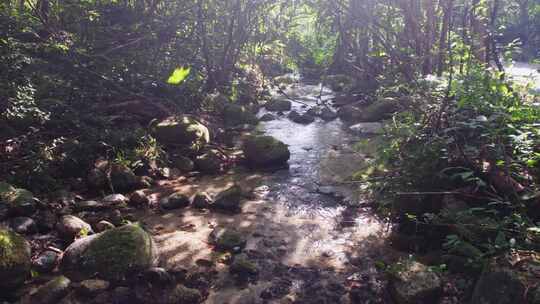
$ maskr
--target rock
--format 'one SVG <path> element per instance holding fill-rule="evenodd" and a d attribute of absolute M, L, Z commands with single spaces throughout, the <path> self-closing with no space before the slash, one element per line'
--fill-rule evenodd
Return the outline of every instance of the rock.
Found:
<path fill-rule="evenodd" d="M 31 251 L 29 243 L 20 235 L 14 232 L 0 228 L 0 289 L 13 289 L 22 285 L 30 273 L 31 260 Z"/>
<path fill-rule="evenodd" d="M 279 99 L 275 98 L 277 99 L 273 99 L 265 104 L 265 108 L 269 111 L 276 111 L 278 112 L 283 111 L 290 111 L 292 107 L 292 105 L 291 101 L 284 99 Z"/>
<path fill-rule="evenodd" d="M 442 288 L 441 280 L 437 274 L 429 270 L 427 266 L 418 262 L 408 260 L 396 266 L 397 270 L 393 272 L 390 282 L 390 293 L 398 304 L 427 303 L 436 303 L 441 294 Z"/>
<path fill-rule="evenodd" d="M 210 241 L 214 244 L 216 249 L 222 251 L 230 251 L 239 252 L 244 248 L 246 244 L 246 240 L 241 233 L 234 230 L 223 228 L 218 227 L 213 230 L 210 235 Z"/>
<path fill-rule="evenodd" d="M 259 118 L 259 120 L 265 122 L 275 120 L 276 118 L 273 114 L 267 113 L 265 114 Z"/>
<path fill-rule="evenodd" d="M 301 114 L 295 111 L 291 111 L 288 116 L 291 121 L 301 124 L 308 124 L 314 122 L 315 120 L 314 116 L 310 115 L 307 113 L 305 113 Z"/>
<path fill-rule="evenodd" d="M 198 169 L 202 172 L 211 174 L 220 173 L 223 161 L 221 154 L 218 150 L 214 149 L 209 149 L 195 159 L 195 164 Z"/>
<path fill-rule="evenodd" d="M 145 206 L 149 205 L 150 201 L 149 199 L 144 192 L 145 191 L 139 190 L 134 192 L 130 195 L 129 201 L 130 205 L 141 207 L 139 206 Z"/>
<path fill-rule="evenodd" d="M 179 283 L 172 291 L 167 302 L 171 304 L 196 304 L 200 303 L 202 299 L 202 295 L 197 289 L 189 288 Z"/>
<path fill-rule="evenodd" d="M 165 210 L 170 210 L 187 207 L 190 203 L 190 200 L 188 196 L 179 192 L 177 192 L 172 194 L 167 197 L 160 200 L 160 207 Z"/>
<path fill-rule="evenodd" d="M 338 94 L 332 101 L 334 106 L 339 107 L 340 107 L 354 103 L 356 100 L 357 102 L 358 97 L 348 94 Z"/>
<path fill-rule="evenodd" d="M 514 267 L 509 264 L 505 257 L 492 259 L 488 262 L 476 284 L 470 304 L 500 304 L 523 303 L 534 303 L 534 293 L 528 293 L 529 287 L 538 284 L 538 279 L 535 275 L 540 269 L 540 261 L 532 259 L 530 260 L 525 260 Z M 524 295 L 528 295 L 528 299 L 524 299 Z"/>
<path fill-rule="evenodd" d="M 222 115 L 224 122 L 227 126 L 235 126 L 245 124 L 256 124 L 257 120 L 256 116 L 244 106 L 240 105 L 229 103 L 224 106 Z"/>
<path fill-rule="evenodd" d="M 389 118 L 392 114 L 398 110 L 399 105 L 397 100 L 393 98 L 383 98 L 378 100 L 374 103 L 362 109 L 361 115 L 360 116 L 359 121 L 366 122 L 375 122 L 380 121 L 386 118 Z"/>
<path fill-rule="evenodd" d="M 90 279 L 88 280 L 81 281 L 78 289 L 80 293 L 86 296 L 94 296 L 102 292 L 107 290 L 111 284 L 107 281 L 98 279 Z"/>
<path fill-rule="evenodd" d="M 35 222 L 32 218 L 26 217 L 16 217 L 11 219 L 10 224 L 11 228 L 16 232 L 22 234 L 33 234 L 37 232 L 37 226 Z"/>
<path fill-rule="evenodd" d="M 189 158 L 181 155 L 173 155 L 171 158 L 172 165 L 178 169 L 183 172 L 189 172 L 193 171 L 195 167 L 195 163 Z"/>
<path fill-rule="evenodd" d="M 230 273 L 236 276 L 241 279 L 247 279 L 257 275 L 259 271 L 257 265 L 251 261 L 249 259 L 246 254 L 242 254 L 235 256 L 234 260 L 230 267 Z"/>
<path fill-rule="evenodd" d="M 6 220 L 9 216 L 9 207 L 6 203 L 0 202 L 0 221 L 2 221 Z"/>
<path fill-rule="evenodd" d="M 289 85 L 297 82 L 293 75 L 287 74 L 285 75 L 281 75 L 273 78 L 275 84 L 280 85 L 284 84 Z"/>
<path fill-rule="evenodd" d="M 102 232 L 111 229 L 115 228 L 115 225 L 107 221 L 103 220 L 101 220 L 96 224 L 96 228 L 97 232 Z"/>
<path fill-rule="evenodd" d="M 290 159 L 290 153 L 288 147 L 282 142 L 270 136 L 254 136 L 246 139 L 243 146 L 243 152 L 245 157 L 250 165 L 256 167 L 275 166 L 284 164 Z"/>
<path fill-rule="evenodd" d="M 5 182 L 0 185 L 0 203 L 7 204 L 9 211 L 9 215 L 16 216 L 31 216 L 35 211 L 37 207 L 37 200 L 31 192 L 27 190 L 20 188 L 15 188 Z"/>
<path fill-rule="evenodd" d="M 89 201 L 80 201 L 76 203 L 75 208 L 78 211 L 98 211 L 102 210 L 107 209 L 107 205 L 103 203 L 97 201 L 91 200 L 87 200 Z"/>
<path fill-rule="evenodd" d="M 47 273 L 51 272 L 55 268 L 60 257 L 60 253 L 51 250 L 47 250 L 39 254 L 37 258 L 33 260 L 32 264 L 32 268 L 39 272 L 40 273 Z"/>
<path fill-rule="evenodd" d="M 150 177 L 148 176 L 137 176 L 137 182 L 136 189 L 140 189 L 149 188 L 154 184 L 154 180 Z"/>
<path fill-rule="evenodd" d="M 353 133 L 358 135 L 367 134 L 381 134 L 384 132 L 384 128 L 382 123 L 378 122 L 367 122 L 363 123 L 359 123 L 351 126 L 349 128 Z"/>
<path fill-rule="evenodd" d="M 358 105 L 354 104 L 350 104 L 344 106 L 340 108 L 339 109 L 337 113 L 338 117 L 343 120 L 349 122 L 356 122 L 361 121 L 363 111 L 362 110 Z"/>
<path fill-rule="evenodd" d="M 107 206 L 121 206 L 127 203 L 129 200 L 127 197 L 121 194 L 111 194 L 106 196 L 105 196 L 102 201 Z"/>
<path fill-rule="evenodd" d="M 22 304 L 56 304 L 69 293 L 71 285 L 71 281 L 67 277 L 63 276 L 58 276 L 45 284 L 39 287 L 36 292 L 28 297 L 22 301 Z"/>
<path fill-rule="evenodd" d="M 240 204 L 243 196 L 242 191 L 240 187 L 236 185 L 234 185 L 221 192 L 215 197 L 214 202 L 210 206 L 214 209 L 218 209 L 223 211 L 234 212 L 238 212 L 242 210 Z"/>
<path fill-rule="evenodd" d="M 205 192 L 201 192 L 201 193 L 196 194 L 193 200 L 193 205 L 195 208 L 204 209 L 209 208 L 210 206 L 213 202 L 212 198 L 209 194 Z"/>
<path fill-rule="evenodd" d="M 141 272 L 153 266 L 156 261 L 156 249 L 150 235 L 138 226 L 132 224 L 116 228 L 94 235 L 79 239 L 69 246 L 65 252 L 61 264 L 61 268 L 70 277 L 77 279 L 85 279 L 96 276 L 96 277 L 112 281 L 120 281 L 136 273 Z"/>
<path fill-rule="evenodd" d="M 103 189 L 105 189 L 108 185 L 108 180 L 106 172 L 100 169 L 96 168 L 92 168 L 88 174 L 87 179 L 87 183 L 90 188 L 98 190 Z"/>
<path fill-rule="evenodd" d="M 118 304 L 131 303 L 134 292 L 134 291 L 127 287 L 121 286 L 119 286 L 114 289 L 112 293 L 112 303 L 114 304 Z"/>
<path fill-rule="evenodd" d="M 65 240 L 70 241 L 79 236 L 84 236 L 89 234 L 93 234 L 93 231 L 90 225 L 81 219 L 75 216 L 70 215 L 62 216 L 56 226 L 56 228 L 60 236 L 64 238 Z"/>
<path fill-rule="evenodd" d="M 153 131 L 157 140 L 161 143 L 166 144 L 170 144 L 184 148 L 190 151 L 197 151 L 204 147 L 210 140 L 210 134 L 208 128 L 193 117 L 186 115 L 179 115 L 181 116 L 170 117 L 163 120 L 156 124 Z"/>
<path fill-rule="evenodd" d="M 125 193 L 131 191 L 139 187 L 139 181 L 137 177 L 132 170 L 125 166 L 121 165 L 115 165 L 117 164 L 111 166 L 110 175 L 110 181 L 114 191 Z"/>
<path fill-rule="evenodd" d="M 324 120 L 326 121 L 330 121 L 336 119 L 338 116 L 337 112 L 334 111 L 328 107 L 323 107 L 318 115 Z"/>

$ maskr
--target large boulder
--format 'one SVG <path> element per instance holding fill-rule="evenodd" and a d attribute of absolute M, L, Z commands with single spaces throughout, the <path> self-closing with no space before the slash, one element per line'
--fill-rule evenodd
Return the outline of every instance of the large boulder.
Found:
<path fill-rule="evenodd" d="M 190 202 L 190 198 L 184 194 L 179 192 L 176 192 L 160 200 L 160 207 L 165 210 L 172 210 L 189 206 Z"/>
<path fill-rule="evenodd" d="M 153 131 L 157 140 L 161 143 L 168 145 L 172 145 L 187 149 L 191 151 L 197 151 L 206 145 L 210 140 L 210 134 L 207 127 L 193 117 L 188 115 L 177 116 L 169 117 L 155 124 Z"/>
<path fill-rule="evenodd" d="M 292 105 L 291 101 L 285 99 L 281 99 L 275 98 L 277 99 L 273 99 L 265 104 L 265 108 L 269 111 L 276 111 L 280 112 L 287 111 L 291 110 L 292 106 Z"/>
<path fill-rule="evenodd" d="M 341 106 L 337 112 L 338 117 L 344 121 L 351 122 L 361 121 L 362 114 L 362 110 L 358 104 L 348 104 L 350 105 Z"/>
<path fill-rule="evenodd" d="M 32 215 L 35 211 L 37 207 L 37 200 L 31 192 L 27 190 L 20 188 L 16 188 L 4 182 L 0 182 L 0 204 L 7 206 L 7 209 L 10 215 L 21 216 L 28 216 Z"/>
<path fill-rule="evenodd" d="M 98 234 L 79 239 L 67 248 L 61 262 L 61 267 L 69 277 L 78 280 L 87 279 L 96 276 L 107 280 L 116 281 L 120 281 L 134 274 L 145 270 L 153 266 L 156 261 L 156 249 L 153 243 L 151 236 L 140 227 L 136 225 L 126 225 L 118 228 L 114 228 Z"/>
<path fill-rule="evenodd" d="M 280 165 L 284 164 L 290 159 L 290 152 L 287 145 L 280 141 L 270 136 L 254 136 L 246 139 L 243 146 L 243 153 L 250 166 L 260 167 Z"/>
<path fill-rule="evenodd" d="M 229 126 L 235 126 L 245 124 L 255 124 L 257 121 L 257 119 L 253 112 L 250 111 L 247 107 L 240 105 L 229 103 L 224 106 L 222 114 L 225 124 Z"/>
<path fill-rule="evenodd" d="M 14 232 L 8 230 L 0 229 L 0 290 L 7 290 L 16 288 L 23 284 L 30 273 L 31 261 L 31 251 L 29 243 L 20 235 Z"/>
<path fill-rule="evenodd" d="M 513 266 L 503 257 L 499 259 L 495 258 L 489 261 L 476 284 L 472 297 L 471 304 L 500 304 L 523 303 L 539 303 L 537 297 L 539 280 L 537 274 L 540 270 L 540 261 L 533 258 L 529 260 L 525 259 L 520 265 Z M 532 286 L 536 288 L 529 288 Z"/>
<path fill-rule="evenodd" d="M 330 75 L 326 76 L 323 83 L 330 87 L 333 91 L 340 92 L 348 89 L 352 86 L 353 82 L 352 78 L 346 75 L 342 74 L 338 74 L 334 75 Z"/>
<path fill-rule="evenodd" d="M 441 294 L 442 288 L 442 282 L 438 275 L 432 271 L 425 265 L 415 261 L 408 260 L 397 264 L 390 280 L 390 292 L 397 304 L 430 303 L 436 303 Z"/>

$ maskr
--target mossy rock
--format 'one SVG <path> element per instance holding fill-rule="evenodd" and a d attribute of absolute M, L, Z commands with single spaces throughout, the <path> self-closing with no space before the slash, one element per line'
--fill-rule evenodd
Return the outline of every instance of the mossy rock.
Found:
<path fill-rule="evenodd" d="M 378 100 L 374 103 L 362 109 L 359 120 L 363 122 L 376 122 L 390 117 L 394 112 L 398 111 L 399 103 L 397 99 L 391 98 L 383 98 Z"/>
<path fill-rule="evenodd" d="M 230 267 L 229 271 L 234 275 L 235 275 L 241 279 L 247 279 L 256 276 L 259 272 L 257 265 L 253 262 L 244 254 L 240 254 L 235 257 L 233 262 Z"/>
<path fill-rule="evenodd" d="M 442 282 L 438 275 L 432 271 L 425 265 L 415 261 L 408 260 L 395 264 L 390 283 L 390 292 L 397 304 L 430 303 L 437 303 L 442 291 Z"/>
<path fill-rule="evenodd" d="M 223 228 L 217 228 L 213 230 L 210 236 L 212 241 L 215 245 L 216 249 L 220 251 L 233 251 L 242 250 L 246 245 L 246 240 L 243 235 L 239 232 L 234 230 Z"/>
<path fill-rule="evenodd" d="M 172 304 L 196 304 L 201 302 L 202 296 L 199 290 L 187 287 L 179 283 L 172 291 L 167 302 L 167 303 Z"/>
<path fill-rule="evenodd" d="M 195 162 L 196 167 L 202 172 L 211 174 L 215 174 L 220 172 L 222 167 L 223 160 L 221 154 L 218 150 L 214 149 L 208 149 L 202 154 L 196 157 Z"/>
<path fill-rule="evenodd" d="M 171 156 L 171 161 L 174 167 L 178 169 L 183 172 L 190 172 L 194 170 L 195 166 L 194 161 L 189 158 L 181 155 Z"/>
<path fill-rule="evenodd" d="M 240 205 L 243 195 L 241 188 L 237 185 L 234 185 L 221 192 L 215 197 L 214 202 L 210 206 L 211 208 L 226 211 L 233 212 L 237 212 L 241 211 Z"/>
<path fill-rule="evenodd" d="M 5 289 L 10 289 L 18 287 L 23 284 L 30 273 L 31 261 L 31 251 L 29 243 L 20 235 L 9 230 L 0 229 L 0 288 Z"/>
<path fill-rule="evenodd" d="M 71 280 L 64 276 L 59 276 L 53 279 L 52 279 L 37 289 L 36 292 L 23 299 L 21 302 L 23 304 L 54 304 L 58 303 L 70 292 L 71 286 Z"/>
<path fill-rule="evenodd" d="M 338 92 L 339 92 L 350 89 L 353 83 L 353 79 L 350 77 L 346 75 L 342 74 L 338 74 L 334 75 L 328 75 L 324 80 L 324 84 L 330 87 L 333 91 Z"/>
<path fill-rule="evenodd" d="M 112 165 L 110 172 L 110 178 L 111 184 L 115 191 L 119 192 L 124 193 L 134 190 L 140 185 L 139 181 L 137 177 L 130 168 L 122 165 Z"/>
<path fill-rule="evenodd" d="M 197 151 L 210 142 L 210 134 L 207 127 L 193 117 L 188 115 L 181 115 L 167 118 L 157 123 L 153 128 L 153 132 L 157 140 L 161 143 L 167 145 L 172 145 L 187 149 L 191 151 Z"/>
<path fill-rule="evenodd" d="M 291 101 L 284 99 L 279 99 L 275 98 L 277 99 L 273 99 L 265 104 L 265 108 L 269 111 L 276 111 L 281 112 L 286 111 L 290 111 L 292 107 L 292 105 Z"/>
<path fill-rule="evenodd" d="M 260 167 L 282 165 L 288 161 L 290 157 L 290 152 L 287 145 L 280 141 L 270 136 L 254 136 L 246 139 L 243 146 L 244 155 L 250 166 Z"/>
<path fill-rule="evenodd" d="M 63 270 L 71 277 L 77 280 L 87 279 L 94 276 L 113 281 L 120 281 L 128 277 L 134 273 L 137 273 L 152 267 L 156 261 L 156 249 L 150 235 L 137 225 L 130 225 L 114 228 L 98 234 L 80 239 L 75 242 L 66 249 L 61 265 Z"/>
<path fill-rule="evenodd" d="M 35 212 L 37 203 L 33 193 L 25 189 L 20 188 L 16 188 L 6 183 L 2 182 L 0 185 L 0 203 L 8 204 L 9 213 L 16 216 L 30 216 Z"/>
<path fill-rule="evenodd" d="M 258 121 L 256 117 L 247 107 L 235 104 L 226 104 L 223 109 L 222 117 L 224 121 L 227 126 L 236 126 L 244 124 L 254 124 Z"/>

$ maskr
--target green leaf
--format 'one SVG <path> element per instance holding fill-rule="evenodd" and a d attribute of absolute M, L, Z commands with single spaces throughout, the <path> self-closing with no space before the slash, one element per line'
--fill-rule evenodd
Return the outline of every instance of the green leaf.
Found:
<path fill-rule="evenodd" d="M 191 68 L 189 67 L 179 67 L 181 68 L 176 68 L 167 81 L 168 84 L 177 85 L 178 85 L 184 81 L 190 73 Z"/>

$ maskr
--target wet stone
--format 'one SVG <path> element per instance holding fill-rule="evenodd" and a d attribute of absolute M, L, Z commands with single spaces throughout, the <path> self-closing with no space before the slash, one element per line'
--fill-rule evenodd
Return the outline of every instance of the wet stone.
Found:
<path fill-rule="evenodd" d="M 51 250 L 47 250 L 43 252 L 32 262 L 32 267 L 36 270 L 41 273 L 49 273 L 55 268 L 60 257 L 60 253 Z"/>
<path fill-rule="evenodd" d="M 160 207 L 165 210 L 170 210 L 187 207 L 190 203 L 190 201 L 189 197 L 184 194 L 180 193 L 174 193 L 169 196 L 160 200 Z"/>
<path fill-rule="evenodd" d="M 107 281 L 98 279 L 91 279 L 87 280 L 81 281 L 78 289 L 83 295 L 89 296 L 93 296 L 108 289 L 110 285 L 111 284 Z"/>
<path fill-rule="evenodd" d="M 37 226 L 35 222 L 32 218 L 26 217 L 16 217 L 12 219 L 11 218 L 10 224 L 11 228 L 16 232 L 22 234 L 32 234 L 37 232 Z"/>

